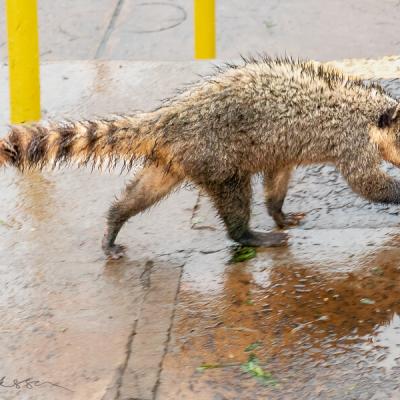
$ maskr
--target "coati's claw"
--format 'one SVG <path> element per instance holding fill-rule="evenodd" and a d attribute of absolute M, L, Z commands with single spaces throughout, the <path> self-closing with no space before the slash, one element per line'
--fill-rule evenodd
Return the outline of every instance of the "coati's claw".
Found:
<path fill-rule="evenodd" d="M 124 246 L 120 245 L 113 245 L 106 248 L 103 248 L 103 249 L 105 253 L 108 257 L 109 259 L 116 260 L 121 258 L 125 256 L 126 249 Z"/>
<path fill-rule="evenodd" d="M 109 259 L 116 260 L 122 258 L 125 254 L 125 250 L 126 250 L 124 246 L 115 244 L 111 244 L 108 236 L 106 232 L 103 238 L 102 243 L 102 248 L 105 254 Z"/>
<path fill-rule="evenodd" d="M 283 232 L 266 232 L 246 231 L 237 241 L 243 245 L 247 246 L 258 247 L 279 247 L 287 245 L 288 235 Z"/>
<path fill-rule="evenodd" d="M 306 213 L 286 213 L 288 214 L 283 214 L 281 218 L 277 221 L 276 221 L 279 228 L 291 227 L 299 225 L 306 215 Z"/>

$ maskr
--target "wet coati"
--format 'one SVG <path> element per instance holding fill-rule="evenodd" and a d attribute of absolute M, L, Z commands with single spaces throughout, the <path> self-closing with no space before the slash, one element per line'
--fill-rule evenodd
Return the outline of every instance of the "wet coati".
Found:
<path fill-rule="evenodd" d="M 264 58 L 244 60 L 243 64 L 220 67 L 216 73 L 189 87 L 151 112 L 100 120 L 15 126 L 0 143 L 0 164 L 14 166 L 21 170 L 73 162 L 81 165 L 123 161 L 128 168 L 138 161 L 143 161 L 143 168 L 127 186 L 121 199 L 112 205 L 108 213 L 106 231 L 101 246 L 110 258 L 119 258 L 123 253 L 123 247 L 115 244 L 116 237 L 124 223 L 131 217 L 156 203 L 184 181 L 190 181 L 200 187 L 209 195 L 226 227 L 229 237 L 239 243 L 251 246 L 278 246 L 286 244 L 286 234 L 282 232 L 254 232 L 249 227 L 251 192 L 251 175 L 260 173 L 264 175 L 266 208 L 280 228 L 297 223 L 303 215 L 284 215 L 282 208 L 291 174 L 295 166 L 313 163 L 333 163 L 355 192 L 373 202 L 400 203 L 400 183 L 387 175 L 379 166 L 383 159 L 400 166 L 400 105 L 380 87 L 345 75 L 335 69 L 308 61 Z"/>

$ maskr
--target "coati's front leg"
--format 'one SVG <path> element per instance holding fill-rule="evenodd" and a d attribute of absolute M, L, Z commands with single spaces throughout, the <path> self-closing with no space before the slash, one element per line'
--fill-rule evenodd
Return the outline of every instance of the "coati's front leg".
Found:
<path fill-rule="evenodd" d="M 400 204 L 400 181 L 394 179 L 383 171 L 380 168 L 379 164 L 373 166 L 361 168 L 358 163 L 354 160 L 339 165 L 338 168 L 353 190 L 368 200 L 375 203 Z"/>
<path fill-rule="evenodd" d="M 292 167 L 287 167 L 271 172 L 266 172 L 264 176 L 264 185 L 265 203 L 269 214 L 274 220 L 278 227 L 283 228 L 289 226 L 293 226 L 298 225 L 305 215 L 304 213 L 293 213 L 285 214 L 282 212 L 282 208 L 287 192 L 288 186 L 292 171 Z"/>
<path fill-rule="evenodd" d="M 135 177 L 133 181 L 126 186 L 124 193 L 121 199 L 113 204 L 108 211 L 106 231 L 103 238 L 102 247 L 106 255 L 113 259 L 117 259 L 123 256 L 124 252 L 124 247 L 115 243 L 116 238 L 124 223 L 131 217 L 150 207 L 160 200 L 182 181 L 181 177 L 171 172 L 166 173 L 164 166 L 149 165 L 144 167 Z"/>
<path fill-rule="evenodd" d="M 206 183 L 205 188 L 216 206 L 218 212 L 225 224 L 230 238 L 240 244 L 257 247 L 259 246 L 268 247 L 284 246 L 287 241 L 287 234 L 280 232 L 271 232 L 265 233 L 252 231 L 249 227 L 251 196 L 251 181 L 250 176 L 233 177 L 223 182 L 211 183 Z"/>

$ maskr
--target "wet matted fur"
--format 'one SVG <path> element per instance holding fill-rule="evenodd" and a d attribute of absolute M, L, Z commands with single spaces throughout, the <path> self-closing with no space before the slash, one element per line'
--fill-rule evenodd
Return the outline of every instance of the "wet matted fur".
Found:
<path fill-rule="evenodd" d="M 267 209 L 279 227 L 297 223 L 302 215 L 283 215 L 282 208 L 292 170 L 299 165 L 314 163 L 331 163 L 339 170 L 355 192 L 374 202 L 400 203 L 400 184 L 382 171 L 380 165 L 383 159 L 400 166 L 400 123 L 398 102 L 380 87 L 346 75 L 335 69 L 309 61 L 265 57 L 261 59 L 247 59 L 240 65 L 228 65 L 217 68 L 216 73 L 185 89 L 153 111 L 105 119 L 64 123 L 30 124 L 12 127 L 7 137 L 0 141 L 0 164 L 15 166 L 21 170 L 73 162 L 79 165 L 112 166 L 121 160 L 128 169 L 138 161 L 143 161 L 143 169 L 126 188 L 123 198 L 110 207 L 103 248 L 110 257 L 120 257 L 123 248 L 115 244 L 117 234 L 126 220 L 157 202 L 184 181 L 190 181 L 203 188 L 213 201 L 233 240 L 247 245 L 262 246 L 277 246 L 286 243 L 285 233 L 260 233 L 249 230 L 251 190 L 250 179 L 253 174 L 264 173 L 266 203 Z"/>

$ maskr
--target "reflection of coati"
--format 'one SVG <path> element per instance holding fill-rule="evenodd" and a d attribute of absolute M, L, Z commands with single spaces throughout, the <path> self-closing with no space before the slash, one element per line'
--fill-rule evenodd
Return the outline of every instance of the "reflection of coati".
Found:
<path fill-rule="evenodd" d="M 287 216 L 281 212 L 291 172 L 297 165 L 313 163 L 333 163 L 356 192 L 374 202 L 400 203 L 400 184 L 381 171 L 380 165 L 382 158 L 400 166 L 400 119 L 398 103 L 380 88 L 343 75 L 336 70 L 310 62 L 266 58 L 262 60 L 246 60 L 243 66 L 230 66 L 220 69 L 218 73 L 191 87 L 152 112 L 104 120 L 86 121 L 65 124 L 16 126 L 0 144 L 0 164 L 12 165 L 22 170 L 31 167 L 42 168 L 46 163 L 56 164 L 73 161 L 83 164 L 123 160 L 130 166 L 136 160 L 145 160 L 143 169 L 127 187 L 121 200 L 112 205 L 108 214 L 108 224 L 103 243 L 104 252 L 111 257 L 119 257 L 124 249 L 114 243 L 119 230 L 127 219 L 153 205 L 185 180 L 191 181 L 203 188 L 210 196 L 226 226 L 230 237 L 240 243 L 253 246 L 278 246 L 287 242 L 285 233 L 262 233 L 249 230 L 251 188 L 250 179 L 253 174 L 263 173 L 265 177 L 266 204 L 270 214 L 280 227 L 298 222 L 302 215 Z"/>

